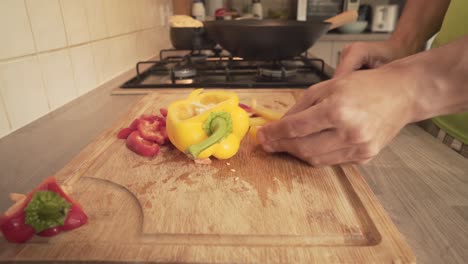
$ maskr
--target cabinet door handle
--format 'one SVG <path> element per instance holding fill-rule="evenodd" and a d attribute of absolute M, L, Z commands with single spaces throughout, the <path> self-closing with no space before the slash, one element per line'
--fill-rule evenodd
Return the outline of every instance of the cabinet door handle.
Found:
<path fill-rule="evenodd" d="M 338 50 L 337 56 L 338 54 L 336 62 L 336 66 L 338 66 L 340 64 L 341 58 L 341 52 L 342 54 L 341 49 L 339 52 Z"/>

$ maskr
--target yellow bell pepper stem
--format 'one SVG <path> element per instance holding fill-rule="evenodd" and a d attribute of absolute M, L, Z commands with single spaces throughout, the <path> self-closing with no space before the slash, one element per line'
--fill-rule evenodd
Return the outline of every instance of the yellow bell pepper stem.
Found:
<path fill-rule="evenodd" d="M 204 129 L 206 133 L 209 137 L 203 141 L 197 144 L 192 145 L 187 149 L 186 153 L 193 159 L 199 156 L 200 153 L 206 149 L 219 142 L 226 137 L 232 132 L 232 122 L 231 115 L 227 112 L 214 112 L 209 114 L 210 115 L 204 125 Z"/>

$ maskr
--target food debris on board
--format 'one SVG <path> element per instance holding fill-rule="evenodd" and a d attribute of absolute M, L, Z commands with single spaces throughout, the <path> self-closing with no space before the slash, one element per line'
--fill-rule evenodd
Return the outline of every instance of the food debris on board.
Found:
<path fill-rule="evenodd" d="M 196 159 L 193 161 L 197 164 L 199 164 L 208 165 L 212 163 L 212 162 L 210 158 L 206 158 L 204 159 Z"/>
<path fill-rule="evenodd" d="M 35 235 L 46 237 L 54 236 L 64 231 L 69 231 L 77 228 L 87 223 L 88 218 L 81 206 L 68 195 L 57 182 L 54 177 L 48 177 L 38 186 L 26 195 L 14 193 L 10 193 L 10 199 L 15 203 L 0 216 L 0 230 L 7 241 L 14 243 L 23 243 L 29 240 Z"/>

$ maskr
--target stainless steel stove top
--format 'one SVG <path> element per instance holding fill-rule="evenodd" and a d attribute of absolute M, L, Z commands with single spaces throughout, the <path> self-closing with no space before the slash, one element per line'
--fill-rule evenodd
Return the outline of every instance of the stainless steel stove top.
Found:
<path fill-rule="evenodd" d="M 126 89 L 137 88 L 259 88 L 306 88 L 313 84 L 329 79 L 324 72 L 324 63 L 322 59 L 309 58 L 305 55 L 281 61 L 248 61 L 227 55 L 221 50 L 184 51 L 176 50 L 163 50 L 160 54 L 160 60 L 154 61 L 144 61 L 137 63 L 137 76 L 124 83 L 121 87 Z M 145 64 L 152 65 L 146 70 L 141 72 L 140 67 Z"/>

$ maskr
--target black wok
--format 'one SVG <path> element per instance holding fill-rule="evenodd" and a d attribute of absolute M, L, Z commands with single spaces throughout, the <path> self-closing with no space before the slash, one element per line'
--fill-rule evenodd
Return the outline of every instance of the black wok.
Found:
<path fill-rule="evenodd" d="M 205 22 L 204 25 L 209 37 L 214 40 L 233 55 L 249 60 L 278 60 L 292 58 L 304 52 L 314 44 L 327 31 L 356 20 L 357 16 L 357 11 L 347 11 L 324 21 L 304 21 L 282 20 L 242 20 L 220 21 L 213 21 Z"/>
<path fill-rule="evenodd" d="M 189 50 L 211 49 L 217 44 L 208 37 L 205 31 L 205 28 L 201 27 L 195 28 L 197 27 L 170 27 L 170 37 L 171 43 L 174 48 L 178 49 Z"/>

